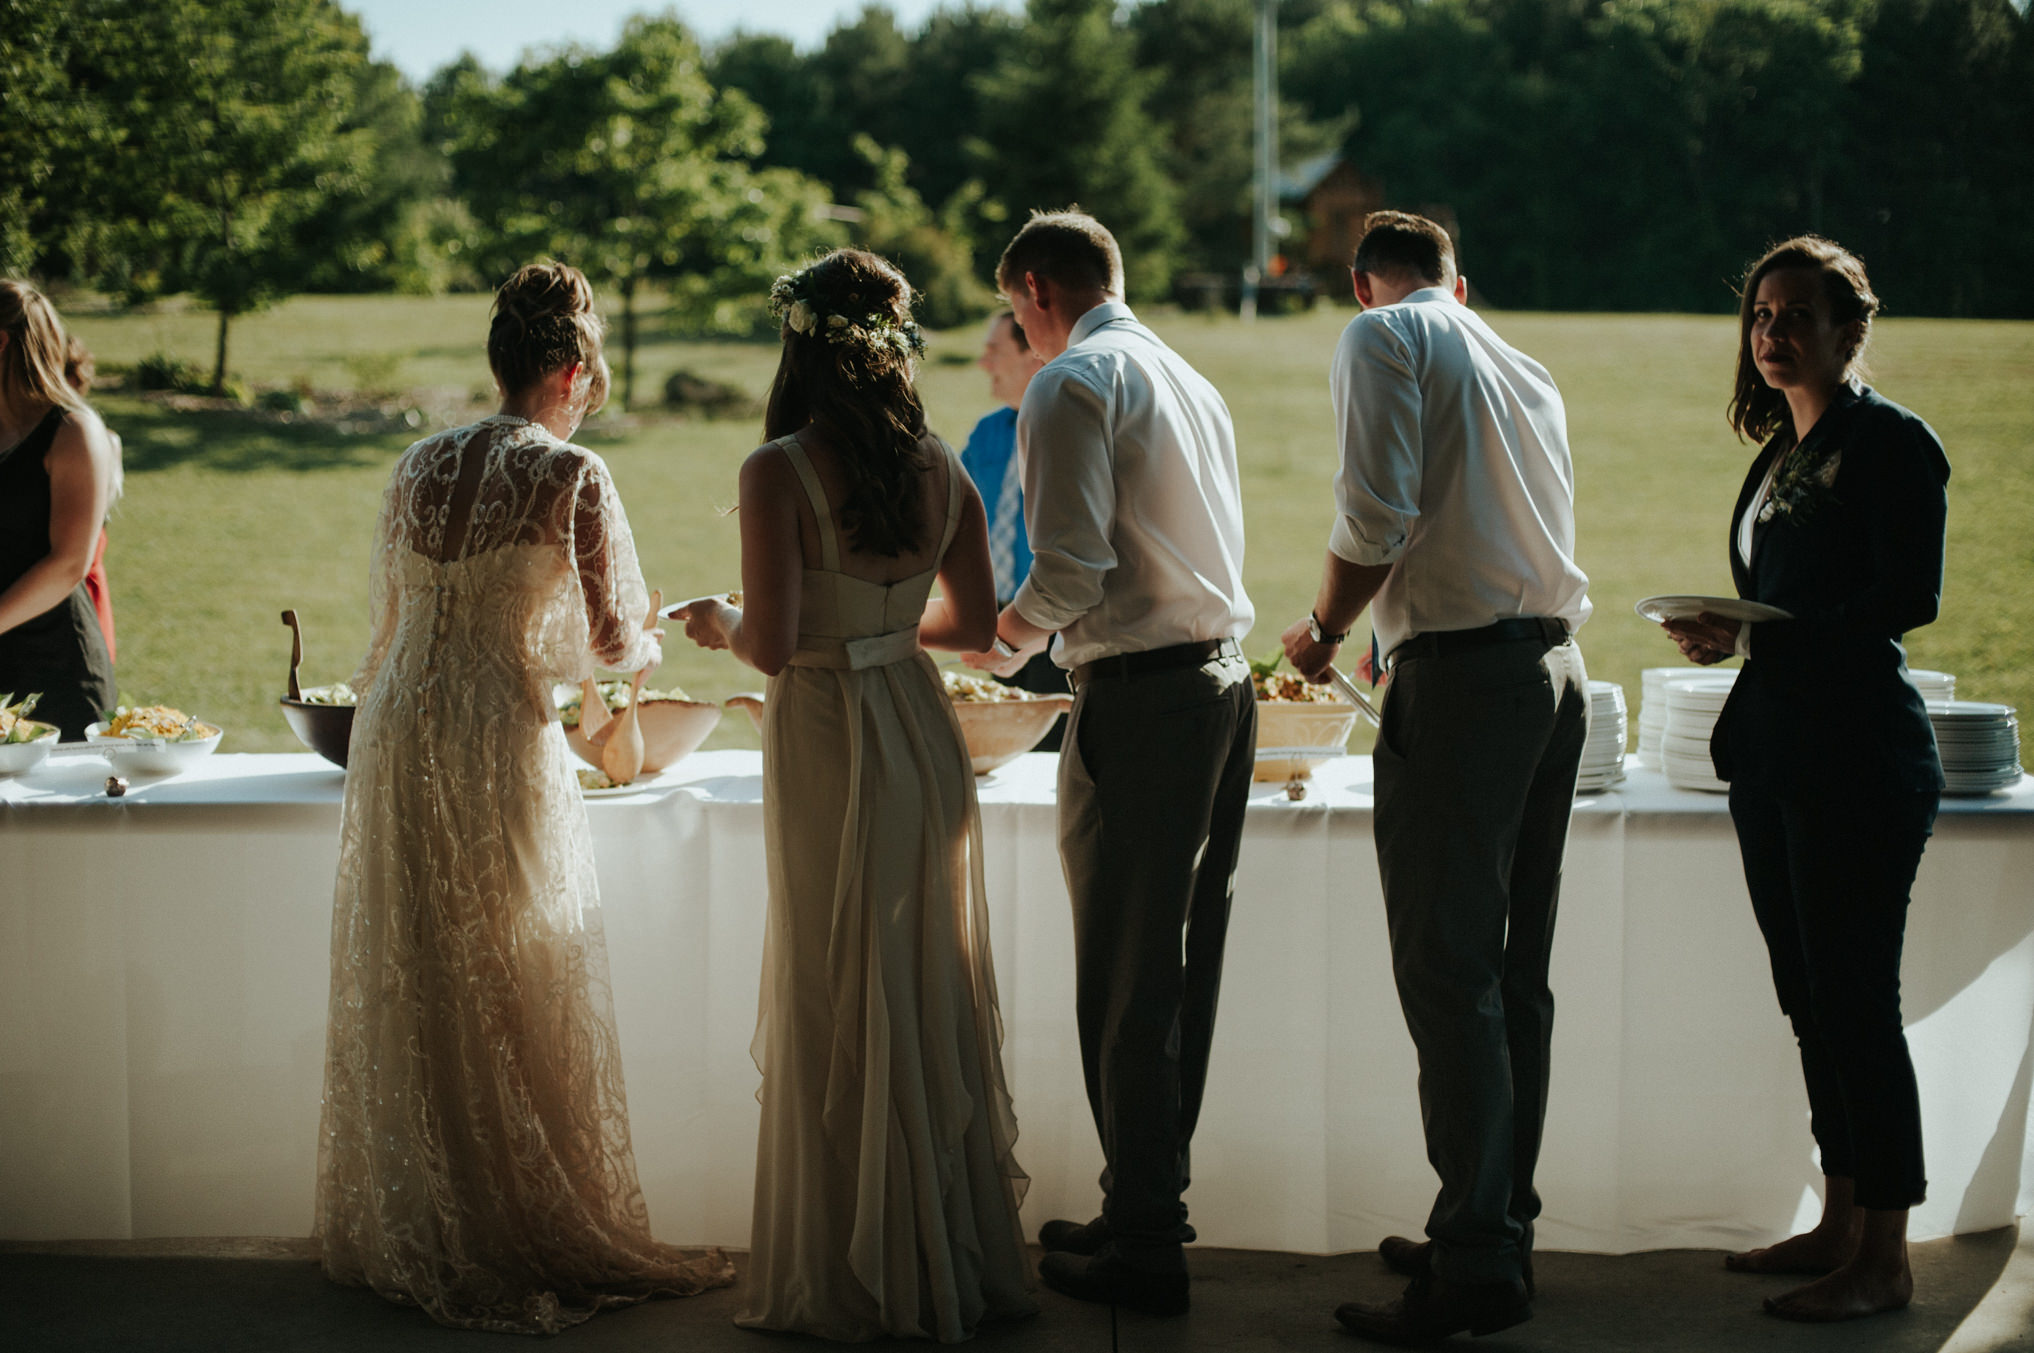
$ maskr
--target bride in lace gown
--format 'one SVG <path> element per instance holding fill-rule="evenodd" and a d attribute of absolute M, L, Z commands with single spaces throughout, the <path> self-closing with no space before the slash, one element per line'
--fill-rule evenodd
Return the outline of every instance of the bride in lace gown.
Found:
<path fill-rule="evenodd" d="M 951 452 L 928 431 L 911 380 L 911 354 L 922 350 L 902 274 L 874 255 L 842 250 L 779 282 L 773 297 L 785 319 L 783 356 L 765 420 L 774 441 L 754 452 L 740 471 L 743 609 L 712 601 L 687 610 L 687 634 L 769 673 L 763 732 L 769 907 L 756 1054 L 763 1078 L 752 1248 L 739 1324 L 854 1341 L 888 1335 L 965 1340 L 983 1320 L 1032 1314 L 1029 1266 L 1017 1220 L 1024 1178 L 1013 1157 L 1016 1127 L 1000 1059 L 1001 1034 L 982 880 L 979 821 L 969 760 L 938 672 L 921 645 L 976 652 L 994 642 L 995 610 L 983 504 Z"/>
<path fill-rule="evenodd" d="M 360 695 L 350 752 L 333 928 L 331 996 L 316 1213 L 326 1273 L 461 1327 L 510 1332 L 555 1332 L 612 1305 L 724 1285 L 733 1275 L 721 1252 L 685 1253 L 653 1241 L 634 1169 L 586 812 L 550 695 L 553 680 L 655 663 L 661 655 L 628 525 L 603 462 L 565 440 L 606 389 L 599 324 L 584 277 L 562 265 L 532 265 L 501 288 L 488 351 L 504 396 L 501 414 L 415 444 L 398 461 L 384 498 L 373 564 L 373 643 L 355 683 Z"/>

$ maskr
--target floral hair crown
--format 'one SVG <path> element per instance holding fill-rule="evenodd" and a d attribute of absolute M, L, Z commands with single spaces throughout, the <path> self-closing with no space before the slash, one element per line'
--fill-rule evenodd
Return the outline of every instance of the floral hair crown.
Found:
<path fill-rule="evenodd" d="M 835 344 L 860 344 L 879 350 L 887 348 L 922 359 L 927 351 L 921 327 L 913 320 L 896 321 L 885 314 L 870 313 L 857 316 L 823 312 L 811 298 L 811 269 L 778 277 L 770 292 L 770 312 L 795 332 Z"/>

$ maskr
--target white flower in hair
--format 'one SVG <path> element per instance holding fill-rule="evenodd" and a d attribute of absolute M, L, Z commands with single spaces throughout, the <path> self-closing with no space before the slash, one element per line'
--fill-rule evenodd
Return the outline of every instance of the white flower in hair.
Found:
<path fill-rule="evenodd" d="M 816 326 L 816 316 L 811 306 L 801 299 L 795 302 L 789 307 L 786 317 L 787 323 L 794 331 L 811 336 Z"/>
<path fill-rule="evenodd" d="M 850 325 L 849 319 L 845 315 L 834 314 L 827 317 L 827 326 L 829 330 L 838 331 L 847 329 Z"/>

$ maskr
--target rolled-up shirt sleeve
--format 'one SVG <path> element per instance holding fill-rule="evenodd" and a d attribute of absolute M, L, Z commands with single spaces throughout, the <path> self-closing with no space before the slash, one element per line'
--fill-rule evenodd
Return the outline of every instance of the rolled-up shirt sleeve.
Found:
<path fill-rule="evenodd" d="M 1350 323 L 1339 342 L 1329 376 L 1340 444 L 1340 468 L 1334 483 L 1338 514 L 1328 545 L 1332 553 L 1351 563 L 1373 566 L 1393 563 L 1405 549 L 1419 511 L 1421 480 L 1421 393 L 1412 354 L 1404 338 L 1380 315 L 1366 315 Z"/>
<path fill-rule="evenodd" d="M 1034 376 L 1020 406 L 1017 422 L 1017 453 L 1022 459 L 1023 512 L 1033 554 L 1030 573 L 1012 603 L 1026 621 L 1048 631 L 1063 630 L 1102 602 L 1104 576 L 1118 564 L 1110 533 L 1116 512 L 1116 487 L 1109 432 L 1110 407 L 1105 396 L 1073 372 L 1047 369 Z"/>

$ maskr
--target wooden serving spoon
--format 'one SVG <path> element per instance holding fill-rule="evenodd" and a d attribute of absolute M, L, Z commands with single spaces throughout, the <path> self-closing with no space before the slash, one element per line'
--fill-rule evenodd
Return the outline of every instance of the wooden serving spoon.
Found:
<path fill-rule="evenodd" d="M 598 745 L 605 730 L 613 718 L 606 706 L 593 676 L 589 675 L 583 680 L 580 722 L 580 733 L 590 742 Z"/>
<path fill-rule="evenodd" d="M 645 753 L 645 746 L 640 726 L 639 708 L 643 686 L 651 668 L 646 666 L 634 673 L 630 701 L 616 718 L 614 727 L 609 731 L 602 752 L 602 769 L 615 784 L 629 784 L 641 774 Z M 661 607 L 661 592 L 653 593 L 645 628 L 653 627 Z"/>
<path fill-rule="evenodd" d="M 281 620 L 291 629 L 293 637 L 292 648 L 287 684 L 287 698 L 294 701 L 302 701 L 299 673 L 303 649 L 300 626 L 297 614 L 292 608 L 281 612 Z"/>

